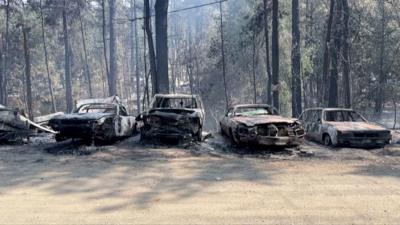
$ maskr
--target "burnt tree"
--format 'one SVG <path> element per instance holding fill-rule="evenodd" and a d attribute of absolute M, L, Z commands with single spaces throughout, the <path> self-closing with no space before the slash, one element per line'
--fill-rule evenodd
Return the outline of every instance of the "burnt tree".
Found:
<path fill-rule="evenodd" d="M 330 7 L 328 19 L 327 24 L 327 28 L 325 40 L 324 45 L 323 67 L 322 82 L 321 89 L 322 93 L 319 93 L 320 99 L 319 99 L 325 106 L 328 101 L 329 83 L 329 76 L 328 71 L 330 64 L 330 51 L 329 44 L 331 41 L 332 25 L 334 13 L 335 4 L 335 0 L 331 0 L 330 3 Z"/>
<path fill-rule="evenodd" d="M 109 45 L 110 59 L 109 81 L 109 94 L 110 96 L 115 95 L 117 95 L 117 88 L 118 74 L 117 65 L 117 53 L 116 36 L 116 32 L 114 28 L 115 22 L 116 1 L 114 0 L 109 0 L 109 31 L 110 41 Z"/>
<path fill-rule="evenodd" d="M 342 0 L 343 14 L 343 42 L 342 55 L 341 60 L 342 58 L 343 72 L 343 76 L 344 98 L 344 106 L 347 108 L 351 108 L 352 106 L 351 83 L 350 66 L 349 48 L 350 50 L 349 29 L 349 18 L 350 14 L 349 10 L 348 1 L 346 0 Z"/>
<path fill-rule="evenodd" d="M 338 71 L 339 63 L 341 46 L 342 24 L 342 6 L 341 2 L 337 2 L 334 12 L 334 24 L 333 37 L 330 43 L 330 59 L 331 61 L 329 85 L 329 90 L 328 107 L 338 107 L 338 78 L 339 80 Z"/>
<path fill-rule="evenodd" d="M 297 117 L 301 114 L 302 110 L 302 105 L 301 98 L 302 100 L 301 81 L 301 60 L 300 39 L 299 16 L 299 0 L 292 0 L 292 52 L 291 54 L 292 68 L 292 113 L 293 117 Z"/>
<path fill-rule="evenodd" d="M 272 90 L 273 106 L 279 111 L 280 107 L 279 100 L 279 91 L 280 87 L 279 86 L 279 11 L 278 0 L 273 0 L 272 3 L 272 83 L 273 87 Z"/>
<path fill-rule="evenodd" d="M 156 87 L 158 87 L 156 59 L 154 47 L 153 37 L 152 33 L 151 22 L 150 5 L 149 0 L 144 0 L 144 26 L 146 33 L 147 39 L 148 51 L 150 66 L 150 70 L 152 85 L 152 90 L 153 96 L 156 92 Z M 148 85 L 147 88 L 148 90 Z"/>
<path fill-rule="evenodd" d="M 156 74 L 157 80 L 157 86 L 153 88 L 155 88 L 155 93 L 169 93 L 169 88 L 168 65 L 168 21 L 167 17 L 168 13 L 168 8 L 169 0 L 156 0 L 155 5 L 155 19 L 156 41 L 156 52 L 157 58 L 156 56 L 157 76 Z"/>
<path fill-rule="evenodd" d="M 25 75 L 26 89 L 27 107 L 28 115 L 29 119 L 33 120 L 33 112 L 32 95 L 31 74 L 30 52 L 29 45 L 29 34 L 30 28 L 25 26 L 26 25 L 22 24 L 23 42 L 24 51 L 25 67 Z"/>
<path fill-rule="evenodd" d="M 64 62 L 65 84 L 65 86 L 66 108 L 67 112 L 71 112 L 73 108 L 72 84 L 71 78 L 70 63 L 70 57 L 69 36 L 68 28 L 67 7 L 67 0 L 64 0 L 63 2 L 62 19 L 63 29 L 64 51 L 65 62 Z"/>
<path fill-rule="evenodd" d="M 267 93 L 267 103 L 270 104 L 272 103 L 272 91 L 271 93 L 272 85 L 272 77 L 271 73 L 270 56 L 270 52 L 269 33 L 268 12 L 267 5 L 267 0 L 263 0 L 264 21 L 264 27 L 265 43 L 266 61 L 267 79 L 268 77 L 267 85 L 267 89 L 266 87 Z"/>

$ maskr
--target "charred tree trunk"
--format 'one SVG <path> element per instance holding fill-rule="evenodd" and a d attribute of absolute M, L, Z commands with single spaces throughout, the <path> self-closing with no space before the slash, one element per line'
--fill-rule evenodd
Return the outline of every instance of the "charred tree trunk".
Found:
<path fill-rule="evenodd" d="M 253 31 L 252 38 L 252 67 L 253 85 L 253 103 L 256 104 L 257 102 L 257 92 L 256 75 L 256 36 L 255 31 Z"/>
<path fill-rule="evenodd" d="M 299 16 L 299 0 L 292 0 L 292 58 L 292 113 L 293 117 L 297 118 L 301 114 L 302 110 L 302 105 L 301 98 L 302 100 L 301 81 L 301 60 L 300 39 Z"/>
<path fill-rule="evenodd" d="M 79 10 L 80 28 L 82 41 L 84 54 L 85 66 L 85 71 L 88 84 L 89 97 L 92 98 L 93 98 L 92 84 L 91 79 L 90 69 L 89 67 L 87 51 L 86 44 L 85 34 L 83 21 L 82 16 L 80 11 Z"/>
<path fill-rule="evenodd" d="M 28 35 L 30 28 L 26 27 L 23 25 L 22 29 L 23 33 L 23 44 L 24 48 L 25 68 L 25 77 L 26 87 L 26 91 L 28 114 L 29 119 L 33 120 L 33 113 L 32 94 L 31 75 L 30 53 L 30 51 L 28 41 Z"/>
<path fill-rule="evenodd" d="M 149 53 L 148 51 L 149 57 L 150 67 L 150 71 L 152 83 L 152 91 L 153 95 L 157 93 L 158 91 L 157 89 L 158 85 L 157 74 L 156 59 L 154 47 L 152 31 L 151 24 L 150 5 L 149 0 L 144 0 L 144 8 L 145 12 L 144 25 L 146 31 Z"/>
<path fill-rule="evenodd" d="M 386 53 L 386 43 L 385 39 L 386 23 L 386 14 L 385 9 L 384 0 L 379 0 L 378 3 L 378 7 L 381 13 L 380 27 L 379 34 L 379 43 L 378 43 L 380 47 L 379 49 L 378 64 L 379 70 L 378 85 L 376 97 L 375 102 L 375 113 L 377 117 L 380 117 L 383 110 L 383 106 L 385 99 L 385 90 L 384 92 L 386 85 L 386 73 L 384 67 L 384 63 L 386 59 L 385 55 Z"/>
<path fill-rule="evenodd" d="M 322 102 L 325 106 L 328 100 L 329 87 L 329 83 L 330 79 L 329 78 L 328 71 L 330 64 L 330 53 L 329 44 L 331 41 L 332 24 L 333 20 L 335 5 L 335 0 L 331 0 L 330 3 L 330 10 L 328 19 L 327 24 L 327 31 L 324 45 L 323 68 L 323 73 L 322 86 L 321 84 L 322 89 L 322 93 L 319 93 L 320 98 L 321 96 L 320 102 Z"/>
<path fill-rule="evenodd" d="M 280 110 L 279 97 L 280 84 L 279 83 L 279 11 L 278 0 L 273 0 L 272 3 L 272 83 L 273 87 L 272 89 L 273 105 L 278 111 Z"/>
<path fill-rule="evenodd" d="M 343 76 L 344 98 L 344 104 L 346 108 L 351 108 L 352 106 L 351 84 L 350 65 L 349 48 L 350 50 L 349 31 L 349 10 L 348 1 L 346 0 L 342 0 L 343 14 L 343 55 L 342 59 L 343 71 Z"/>
<path fill-rule="evenodd" d="M 267 79 L 268 77 L 267 86 L 267 103 L 270 104 L 272 103 L 272 77 L 271 73 L 270 56 L 269 29 L 268 21 L 268 17 L 267 0 L 263 0 L 264 20 L 264 29 L 265 37 L 266 57 L 266 61 Z"/>
<path fill-rule="evenodd" d="M 105 1 L 107 0 L 103 0 L 101 1 L 102 7 L 102 32 L 103 50 L 104 59 L 106 74 L 107 82 L 108 86 L 110 86 L 109 75 L 109 70 L 107 52 L 107 47 L 106 30 L 106 20 L 105 9 L 106 11 L 105 5 Z"/>
<path fill-rule="evenodd" d="M 42 5 L 42 0 L 40 0 L 40 9 L 41 25 L 42 37 L 43 47 L 45 59 L 46 73 L 47 73 L 48 87 L 51 99 L 52 107 L 52 112 L 54 113 L 57 111 L 55 103 L 54 95 L 53 91 L 52 82 L 49 70 L 48 56 L 46 40 L 45 35 L 44 23 L 44 19 Z"/>
<path fill-rule="evenodd" d="M 109 0 L 109 31 L 110 41 L 109 45 L 110 51 L 110 61 L 109 82 L 109 94 L 110 96 L 117 95 L 117 83 L 118 79 L 117 60 L 117 53 L 116 36 L 114 27 L 115 21 L 115 15 L 116 7 L 115 5 L 116 1 L 114 0 Z"/>
<path fill-rule="evenodd" d="M 62 13 L 63 27 L 63 32 L 65 59 L 65 66 L 64 64 L 65 70 L 65 84 L 66 92 L 65 96 L 66 98 L 66 102 L 67 112 L 71 112 L 73 108 L 72 86 L 71 78 L 70 65 L 70 56 L 69 37 L 67 16 L 67 14 L 66 9 L 67 11 L 67 5 L 66 0 L 64 0 L 64 5 Z"/>
<path fill-rule="evenodd" d="M 1 88 L 0 92 L 2 92 L 2 99 L 0 99 L 1 103 L 5 105 L 7 105 L 8 97 L 8 90 L 7 92 L 8 86 L 8 58 L 9 38 L 9 32 L 10 4 L 11 0 L 7 0 L 6 6 L 5 11 L 6 9 L 6 25 L 4 50 L 3 69 L 3 75 L 2 84 L 0 87 Z"/>
<path fill-rule="evenodd" d="M 342 30 L 341 32 L 342 23 L 341 25 L 342 17 L 342 6 L 341 2 L 337 2 L 335 9 L 334 20 L 335 24 L 334 25 L 334 36 L 330 43 L 331 47 L 330 56 L 331 54 L 331 67 L 330 74 L 329 91 L 328 106 L 331 107 L 338 107 L 338 70 L 340 54 L 341 44 L 341 38 Z"/>
<path fill-rule="evenodd" d="M 139 48 L 138 29 L 138 25 L 137 20 L 135 20 L 134 25 L 134 32 L 135 52 L 135 64 L 136 84 L 136 97 L 137 109 L 137 113 L 140 114 L 141 112 L 140 101 L 141 97 L 140 92 L 140 82 L 139 63 Z M 135 19 L 137 17 L 136 6 L 136 0 L 133 0 L 133 15 Z M 133 59 L 132 62 L 133 64 Z"/>
<path fill-rule="evenodd" d="M 168 12 L 168 8 L 169 0 L 156 0 L 155 7 L 155 17 L 156 35 L 157 67 L 157 82 L 158 86 L 156 89 L 157 93 L 169 93 L 169 87 L 168 64 L 168 15 L 167 17 Z"/>
<path fill-rule="evenodd" d="M 220 18 L 220 29 L 221 47 L 222 66 L 222 70 L 224 89 L 225 98 L 226 106 L 226 110 L 228 107 L 228 100 L 229 102 L 228 96 L 226 78 L 226 71 L 225 52 L 224 40 L 223 23 L 223 16 L 222 5 L 222 1 L 219 2 Z"/>

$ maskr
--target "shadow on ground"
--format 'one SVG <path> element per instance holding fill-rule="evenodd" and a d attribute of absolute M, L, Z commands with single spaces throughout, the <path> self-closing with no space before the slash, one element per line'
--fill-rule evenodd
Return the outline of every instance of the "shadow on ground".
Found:
<path fill-rule="evenodd" d="M 171 145 L 163 146 L 143 145 L 139 143 L 138 136 L 118 143 L 113 146 L 94 147 L 86 154 L 87 146 L 80 146 L 75 143 L 47 144 L 38 144 L 18 146 L 0 146 L 0 173 L 2 177 L 0 181 L 0 191 L 3 195 L 17 187 L 34 187 L 57 196 L 81 194 L 85 201 L 94 201 L 108 199 L 119 199 L 115 203 L 99 206 L 96 210 L 100 212 L 111 212 L 131 206 L 142 208 L 146 208 L 159 200 L 161 195 L 167 193 L 168 198 L 162 201 L 167 202 L 178 202 L 208 191 L 213 191 L 213 187 L 220 182 L 233 182 L 248 181 L 262 185 L 273 185 L 273 177 L 280 173 L 279 169 L 264 169 L 265 164 L 253 159 L 241 159 L 233 154 L 209 154 L 209 150 L 204 150 L 198 144 L 196 148 L 188 147 L 178 147 Z"/>

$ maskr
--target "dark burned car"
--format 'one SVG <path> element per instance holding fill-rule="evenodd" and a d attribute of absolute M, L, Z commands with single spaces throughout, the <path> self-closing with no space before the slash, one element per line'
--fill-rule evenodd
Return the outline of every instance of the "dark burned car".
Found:
<path fill-rule="evenodd" d="M 198 95 L 168 94 L 156 94 L 151 104 L 151 108 L 137 119 L 143 122 L 141 129 L 141 139 L 156 138 L 189 139 L 193 139 L 197 141 L 202 141 L 202 130 L 204 119 L 204 111 L 202 101 Z"/>
<path fill-rule="evenodd" d="M 130 136 L 134 133 L 136 125 L 135 117 L 129 116 L 126 108 L 118 96 L 116 96 L 103 99 L 90 99 L 77 101 L 76 110 L 70 114 L 56 116 L 49 121 L 49 125 L 57 132 L 56 137 L 57 142 L 72 138 L 73 139 L 77 139 L 103 141 L 113 141 L 117 139 Z"/>
<path fill-rule="evenodd" d="M 305 133 L 300 123 L 296 119 L 279 116 L 276 109 L 268 105 L 262 104 L 251 104 L 247 105 L 237 105 L 230 108 L 220 122 L 221 132 L 229 136 L 234 144 L 253 144 L 267 146 L 297 146 L 301 143 Z"/>
<path fill-rule="evenodd" d="M 342 145 L 358 147 L 380 147 L 391 142 L 391 134 L 389 130 L 379 125 L 367 121 L 362 115 L 351 109 L 329 108 L 316 108 L 314 109 L 309 109 L 303 112 L 299 119 L 302 121 L 306 129 L 308 139 L 330 146 L 335 146 Z"/>
<path fill-rule="evenodd" d="M 17 141 L 18 140 L 25 138 L 27 138 L 32 132 L 29 127 L 29 125 L 26 121 L 22 120 L 22 117 L 19 110 L 6 108 L 0 105 L 0 143 Z"/>

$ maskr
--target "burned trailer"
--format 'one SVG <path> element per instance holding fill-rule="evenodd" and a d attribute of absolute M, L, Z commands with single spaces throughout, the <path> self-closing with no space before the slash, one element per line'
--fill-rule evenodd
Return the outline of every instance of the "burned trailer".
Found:
<path fill-rule="evenodd" d="M 391 142 L 391 131 L 381 126 L 368 121 L 361 115 L 352 109 L 328 108 L 312 108 L 314 109 L 309 109 L 302 113 L 300 119 L 306 128 L 308 139 L 321 143 L 328 146 L 339 146 L 362 147 L 381 147 Z"/>
<path fill-rule="evenodd" d="M 230 108 L 220 121 L 221 132 L 231 138 L 232 142 L 235 144 L 249 144 L 267 146 L 297 146 L 301 144 L 305 133 L 300 122 L 292 118 L 286 118 L 278 115 L 277 111 L 271 106 L 263 104 L 250 104 L 246 105 L 237 105 Z"/>
<path fill-rule="evenodd" d="M 118 96 L 113 96 L 105 99 L 93 99 L 79 100 L 73 113 L 56 116 L 49 121 L 49 125 L 57 132 L 56 137 L 56 141 L 62 141 L 68 139 L 80 139 L 88 141 L 114 141 L 121 138 L 132 136 L 136 130 L 136 126 L 135 117 L 129 115 L 123 103 Z"/>
<path fill-rule="evenodd" d="M 140 130 L 142 139 L 158 138 L 159 139 L 163 138 L 172 139 L 193 139 L 197 141 L 202 141 L 202 131 L 204 120 L 204 111 L 202 102 L 199 96 L 195 95 L 171 94 L 156 94 L 151 104 L 151 108 L 149 110 L 138 117 L 138 121 L 141 121 L 142 125 Z"/>

